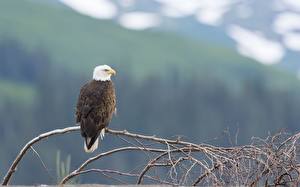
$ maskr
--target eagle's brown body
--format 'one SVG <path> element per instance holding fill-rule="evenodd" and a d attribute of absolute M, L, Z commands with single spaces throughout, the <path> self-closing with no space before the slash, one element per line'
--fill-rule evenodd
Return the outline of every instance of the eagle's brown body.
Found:
<path fill-rule="evenodd" d="M 99 136 L 102 129 L 108 126 L 111 120 L 116 107 L 116 102 L 115 89 L 112 80 L 103 81 L 99 81 L 93 80 L 86 84 L 81 88 L 80 93 L 77 104 L 76 115 L 76 122 L 80 124 L 81 128 L 81 134 L 85 139 L 87 149 L 90 149 Z"/>

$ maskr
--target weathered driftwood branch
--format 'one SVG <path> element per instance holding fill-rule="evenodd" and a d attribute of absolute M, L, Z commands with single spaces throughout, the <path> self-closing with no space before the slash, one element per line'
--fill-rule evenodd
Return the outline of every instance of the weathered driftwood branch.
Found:
<path fill-rule="evenodd" d="M 28 150 L 29 149 L 30 149 L 32 145 L 44 139 L 54 135 L 63 134 L 73 131 L 76 131 L 80 129 L 80 127 L 78 126 L 73 126 L 75 127 L 70 127 L 62 129 L 58 129 L 41 134 L 38 136 L 29 141 L 21 150 L 14 161 L 13 162 L 5 176 L 3 180 L 2 185 L 8 185 L 9 182 L 19 163 Z"/>
<path fill-rule="evenodd" d="M 289 137 L 285 134 L 281 133 L 262 139 L 256 138 L 251 145 L 231 147 L 218 147 L 206 144 L 198 144 L 192 143 L 178 139 L 174 140 L 136 134 L 127 132 L 126 130 L 122 131 L 107 129 L 107 133 L 113 135 L 128 144 L 128 146 L 120 147 L 101 153 L 88 159 L 77 168 L 62 179 L 59 184 L 65 184 L 74 177 L 88 173 L 94 172 L 102 174 L 104 176 L 124 184 L 129 184 L 123 181 L 119 177 L 125 177 L 136 178 L 137 184 L 141 184 L 146 180 L 162 184 L 179 185 L 244 185 L 248 186 L 263 185 L 298 185 L 300 180 L 300 164 L 299 143 L 300 133 Z M 137 171 L 133 173 L 129 172 L 119 171 L 123 168 L 115 169 L 87 168 L 91 163 L 122 152 L 128 152 L 129 154 L 144 153 L 149 160 Z M 79 130 L 79 126 L 52 131 L 42 134 L 28 142 L 20 152 L 4 178 L 3 185 L 7 185 L 17 166 L 25 154 L 27 150 L 31 148 L 33 144 L 45 138 L 55 135 Z"/>

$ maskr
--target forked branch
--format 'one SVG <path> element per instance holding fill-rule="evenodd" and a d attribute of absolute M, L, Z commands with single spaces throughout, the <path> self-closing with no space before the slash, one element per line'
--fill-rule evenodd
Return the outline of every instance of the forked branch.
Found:
<path fill-rule="evenodd" d="M 2 185 L 8 185 L 9 182 L 19 163 L 28 150 L 29 148 L 30 150 L 31 146 L 40 141 L 51 136 L 60 134 L 64 134 L 70 132 L 79 130 L 80 128 L 79 126 L 75 126 L 73 127 L 69 127 L 62 129 L 58 129 L 41 134 L 38 136 L 29 141 L 21 150 L 14 161 L 13 162 L 5 176 L 3 180 Z"/>

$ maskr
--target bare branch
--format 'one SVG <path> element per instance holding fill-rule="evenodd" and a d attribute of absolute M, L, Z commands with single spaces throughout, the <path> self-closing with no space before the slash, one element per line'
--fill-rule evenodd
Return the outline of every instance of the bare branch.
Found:
<path fill-rule="evenodd" d="M 3 180 L 2 185 L 8 185 L 9 182 L 19 163 L 23 157 L 26 153 L 29 148 L 37 142 L 54 135 L 63 134 L 74 131 L 78 131 L 80 128 L 80 126 L 72 126 L 74 127 L 69 127 L 62 129 L 58 129 L 41 134 L 38 136 L 29 141 L 22 149 L 19 153 L 9 169 L 5 176 Z"/>
<path fill-rule="evenodd" d="M 134 177 L 139 177 L 139 174 L 134 174 L 126 172 L 121 172 L 116 170 L 102 169 L 87 169 L 89 170 L 84 170 L 77 173 L 77 175 L 79 175 L 88 173 L 93 172 L 97 172 L 103 174 L 107 173 L 121 175 L 121 176 Z M 147 175 L 144 176 L 144 177 L 159 183 L 162 184 L 172 185 L 172 183 L 166 181 L 160 180 L 151 176 Z M 107 176 L 106 174 L 105 176 Z"/>
<path fill-rule="evenodd" d="M 126 130 L 122 131 L 106 129 L 106 132 L 119 139 L 127 145 L 109 150 L 90 158 L 85 161 L 76 169 L 63 178 L 59 184 L 64 184 L 74 177 L 84 174 L 94 172 L 100 173 L 106 177 L 124 184 L 131 184 L 120 179 L 129 179 L 135 177 L 138 184 L 151 182 L 173 185 L 197 185 L 220 186 L 226 185 L 235 186 L 250 186 L 263 184 L 268 185 L 278 185 L 297 186 L 300 182 L 300 153 L 299 146 L 300 133 L 290 136 L 285 133 L 280 132 L 272 136 L 271 135 L 264 139 L 260 138 L 254 138 L 251 145 L 227 147 L 219 147 L 207 144 L 197 144 L 177 139 L 175 140 L 137 134 L 127 132 Z M 122 152 L 126 152 L 129 154 L 144 154 L 142 165 L 137 168 L 135 164 L 126 172 L 122 168 L 111 170 L 98 168 L 94 169 L 86 169 L 90 164 Z M 50 136 L 79 130 L 79 126 L 51 131 L 43 134 L 42 134 L 28 142 L 19 153 L 6 175 L 2 184 L 7 185 L 10 179 L 27 150 L 39 141 Z M 41 159 L 38 153 L 32 148 L 35 154 Z"/>

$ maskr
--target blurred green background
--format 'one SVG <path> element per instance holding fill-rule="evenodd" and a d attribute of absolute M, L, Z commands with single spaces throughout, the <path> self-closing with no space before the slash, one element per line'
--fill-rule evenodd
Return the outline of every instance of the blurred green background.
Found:
<path fill-rule="evenodd" d="M 171 31 L 144 30 L 140 31 L 128 30 L 109 20 L 99 20 L 81 15 L 61 4 L 43 1 L 23 0 L 0 0 L 0 7 L 0 162 L 0 173 L 1 179 L 18 152 L 26 142 L 42 132 L 74 125 L 74 113 L 78 94 L 81 86 L 91 78 L 93 69 L 96 65 L 108 64 L 119 72 L 114 79 L 116 85 L 118 114 L 110 124 L 110 128 L 130 131 L 147 135 L 155 135 L 168 138 L 175 138 L 179 136 L 186 140 L 227 146 L 232 145 L 228 139 L 228 132 L 234 136 L 238 132 L 238 144 L 250 143 L 252 136 L 264 137 L 271 133 L 284 129 L 292 133 L 299 131 L 300 111 L 300 83 L 296 76 L 280 66 L 266 66 L 240 55 L 234 48 L 199 38 L 188 37 Z M 56 173 L 57 151 L 62 159 L 71 157 L 71 169 L 75 169 L 80 163 L 89 157 L 83 150 L 83 141 L 78 132 L 46 140 L 35 147 L 38 151 L 49 169 L 50 175 L 46 173 L 35 155 L 31 152 L 27 155 L 17 171 L 12 183 L 17 184 L 53 184 Z M 134 158 L 125 155 L 113 158 L 113 162 L 105 163 L 101 166 L 125 168 L 132 163 Z M 101 152 L 112 147 L 112 138 L 108 135 L 96 152 Z M 81 182 L 99 182 L 99 178 L 93 175 L 83 178 Z M 111 183 L 103 178 L 102 183 Z"/>

